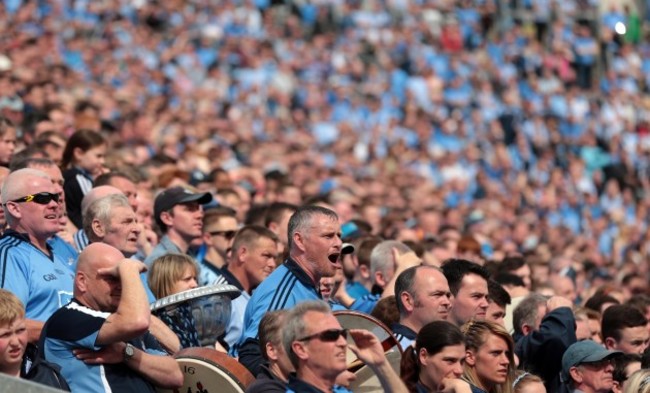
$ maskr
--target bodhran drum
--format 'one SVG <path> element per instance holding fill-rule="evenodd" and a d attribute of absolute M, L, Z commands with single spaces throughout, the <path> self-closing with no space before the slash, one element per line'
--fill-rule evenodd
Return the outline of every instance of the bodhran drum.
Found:
<path fill-rule="evenodd" d="M 382 344 L 387 358 L 392 367 L 399 376 L 400 370 L 400 364 L 403 350 L 399 343 L 385 324 L 370 315 L 354 311 L 337 311 L 333 313 L 343 328 L 348 329 L 364 329 L 369 331 L 375 335 Z M 380 382 L 372 370 L 366 365 L 361 366 L 358 359 L 349 348 L 347 352 L 348 369 L 356 374 L 356 380 L 351 383 L 349 389 L 356 393 L 369 392 L 383 392 Z M 354 342 L 351 336 L 348 336 L 348 343 L 353 344 Z"/>
<path fill-rule="evenodd" d="M 189 392 L 212 393 L 244 393 L 246 389 L 255 379 L 251 373 L 242 365 L 234 359 L 221 352 L 208 348 L 187 348 L 182 350 L 175 356 L 184 375 L 184 381 L 181 388 L 172 390 L 166 389 L 156 389 L 160 393 L 182 393 Z"/>
<path fill-rule="evenodd" d="M 182 326 L 181 319 L 186 318 L 188 308 L 195 325 L 201 345 L 213 348 L 217 338 L 223 334 L 230 320 L 231 312 L 231 300 L 240 295 L 240 291 L 234 286 L 226 284 L 217 284 L 217 285 L 201 287 L 177 293 L 158 300 L 151 305 L 151 311 L 157 314 L 163 313 L 173 321 L 178 321 L 177 326 Z"/>

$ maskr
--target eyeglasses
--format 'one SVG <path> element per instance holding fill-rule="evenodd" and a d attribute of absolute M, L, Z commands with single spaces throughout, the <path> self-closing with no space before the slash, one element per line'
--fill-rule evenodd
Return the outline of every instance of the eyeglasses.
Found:
<path fill-rule="evenodd" d="M 11 201 L 17 203 L 27 202 L 32 202 L 43 205 L 47 205 L 51 201 L 59 202 L 59 194 L 50 193 L 46 192 L 42 192 L 37 194 L 29 195 L 13 200 Z"/>
<path fill-rule="evenodd" d="M 238 232 L 236 231 L 231 230 L 229 231 L 217 231 L 207 232 L 212 236 L 222 236 L 228 240 L 232 239 L 235 235 Z"/>
<path fill-rule="evenodd" d="M 301 338 L 295 341 L 308 341 L 314 339 L 318 339 L 324 342 L 334 342 L 338 340 L 339 336 L 341 336 L 346 339 L 348 335 L 348 329 L 330 329 L 318 333 Z"/>

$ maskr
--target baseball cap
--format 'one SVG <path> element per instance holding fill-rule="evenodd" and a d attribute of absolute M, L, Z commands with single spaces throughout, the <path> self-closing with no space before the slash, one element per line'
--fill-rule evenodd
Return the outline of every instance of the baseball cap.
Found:
<path fill-rule="evenodd" d="M 585 363 L 596 362 L 622 354 L 623 352 L 607 350 L 601 345 L 591 340 L 584 340 L 572 344 L 565 352 L 562 358 L 562 381 L 567 382 L 570 380 L 569 371 L 572 367 Z"/>
<path fill-rule="evenodd" d="M 154 203 L 154 216 L 156 220 L 158 220 L 162 212 L 172 209 L 175 205 L 192 202 L 197 202 L 200 204 L 206 204 L 212 201 L 214 197 L 209 193 L 196 193 L 184 187 L 177 186 L 164 190 L 160 193 L 157 196 Z"/>
<path fill-rule="evenodd" d="M 341 249 L 341 254 L 345 255 L 348 254 L 353 254 L 355 250 L 355 246 L 353 244 L 349 243 L 343 243 Z"/>

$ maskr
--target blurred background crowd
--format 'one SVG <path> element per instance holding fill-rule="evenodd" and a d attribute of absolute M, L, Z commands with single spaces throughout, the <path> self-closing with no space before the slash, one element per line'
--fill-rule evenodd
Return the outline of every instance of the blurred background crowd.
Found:
<path fill-rule="evenodd" d="M 617 283 L 631 273 L 647 279 L 649 258 L 650 170 L 650 45 L 645 38 L 650 12 L 645 1 L 541 0 L 284 0 L 117 0 L 4 0 L 0 7 L 0 112 L 17 124 L 18 148 L 37 144 L 58 162 L 68 137 L 79 128 L 99 131 L 111 142 L 104 166 L 136 175 L 142 192 L 185 183 L 216 194 L 220 204 L 235 208 L 241 221 L 255 221 L 258 206 L 277 201 L 299 204 L 316 199 L 326 200 L 346 223 L 368 223 L 370 233 L 409 242 L 423 254 L 437 248 L 455 255 L 461 243 L 473 250 L 476 260 L 499 260 L 518 253 L 573 278 L 579 297 L 599 282 Z"/>

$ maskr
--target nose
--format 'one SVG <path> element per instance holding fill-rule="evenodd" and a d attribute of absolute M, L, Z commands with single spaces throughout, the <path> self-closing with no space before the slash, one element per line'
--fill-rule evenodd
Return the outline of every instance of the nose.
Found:
<path fill-rule="evenodd" d="M 509 365 L 510 363 L 510 361 L 507 355 L 507 354 L 503 353 L 501 357 L 501 364 L 505 365 Z"/>
<path fill-rule="evenodd" d="M 458 378 L 463 374 L 464 370 L 462 364 L 459 362 L 458 361 L 455 365 L 453 370 L 452 371 L 456 378 Z"/>
<path fill-rule="evenodd" d="M 196 278 L 192 278 L 190 282 L 190 289 L 193 289 L 198 287 L 198 283 Z"/>
<path fill-rule="evenodd" d="M 487 309 L 489 305 L 489 304 L 486 297 L 483 297 L 481 302 L 480 304 L 480 308 L 485 309 Z"/>

